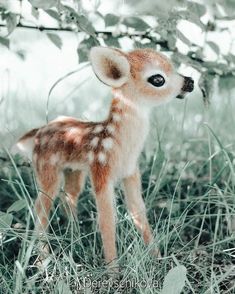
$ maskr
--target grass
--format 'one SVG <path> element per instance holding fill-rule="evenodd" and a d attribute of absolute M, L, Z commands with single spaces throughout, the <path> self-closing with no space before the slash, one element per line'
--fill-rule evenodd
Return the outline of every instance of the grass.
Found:
<path fill-rule="evenodd" d="M 85 189 L 80 197 L 78 207 L 79 223 L 65 219 L 62 208 L 62 203 L 58 198 L 51 216 L 51 232 L 45 237 L 49 243 L 51 252 L 44 262 L 44 267 L 38 268 L 35 263 L 41 243 L 33 236 L 33 201 L 37 191 L 31 167 L 15 157 L 13 162 L 3 151 L 0 161 L 0 212 L 0 246 L 0 293 L 160 293 L 166 276 L 169 270 L 179 265 L 185 266 L 187 273 L 187 279 L 182 293 L 235 293 L 235 283 L 235 172 L 234 131 L 230 133 L 231 111 L 231 101 L 223 100 L 222 109 L 217 104 L 203 114 L 202 122 L 207 120 L 208 124 L 197 123 L 194 127 L 192 121 L 198 108 L 198 103 L 185 102 L 183 111 L 182 105 L 167 106 L 166 110 L 158 110 L 154 121 L 159 123 L 152 128 L 154 140 L 148 142 L 148 147 L 140 159 L 142 175 L 143 194 L 148 211 L 148 217 L 155 234 L 155 244 L 160 246 L 163 258 L 158 260 L 150 255 L 151 248 L 145 247 L 126 210 L 121 189 L 117 186 L 117 243 L 120 268 L 120 281 L 109 277 L 104 263 L 101 241 L 96 222 L 96 209 L 89 182 L 86 183 Z M 165 119 L 166 111 L 170 113 Z M 173 285 L 178 280 L 172 280 Z"/>

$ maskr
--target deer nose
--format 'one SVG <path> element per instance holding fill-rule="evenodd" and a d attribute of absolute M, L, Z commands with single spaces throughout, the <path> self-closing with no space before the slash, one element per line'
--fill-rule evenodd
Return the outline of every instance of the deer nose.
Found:
<path fill-rule="evenodd" d="M 184 81 L 183 86 L 181 90 L 185 92 L 192 92 L 194 88 L 194 80 L 190 77 L 184 77 Z"/>

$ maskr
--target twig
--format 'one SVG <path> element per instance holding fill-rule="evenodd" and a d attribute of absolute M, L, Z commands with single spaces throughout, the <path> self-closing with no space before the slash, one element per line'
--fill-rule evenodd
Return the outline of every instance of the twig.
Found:
<path fill-rule="evenodd" d="M 136 37 L 140 37 L 143 39 L 149 39 L 149 40 L 154 42 L 164 48 L 168 50 L 170 50 L 168 46 L 168 45 L 167 41 L 163 40 L 156 40 L 146 32 L 142 33 L 141 32 L 135 33 L 125 33 L 123 32 L 116 36 L 119 37 L 124 37 L 126 36 L 131 38 Z M 45 31 L 74 32 L 76 32 L 72 28 L 68 27 L 65 28 L 61 27 L 47 27 L 41 26 L 27 25 L 20 23 L 18 23 L 16 28 L 30 29 L 34 30 Z M 113 32 L 109 31 L 96 31 L 95 34 L 98 37 L 102 35 L 109 37 L 113 36 Z M 2 24 L 0 24 L 0 27 L 6 27 L 6 25 Z M 77 32 L 84 32 L 80 30 Z"/>

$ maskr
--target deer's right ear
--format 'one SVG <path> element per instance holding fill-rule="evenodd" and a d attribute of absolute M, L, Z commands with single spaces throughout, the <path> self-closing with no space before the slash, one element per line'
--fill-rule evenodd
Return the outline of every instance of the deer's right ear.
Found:
<path fill-rule="evenodd" d="M 122 53 L 117 50 L 111 48 L 105 47 L 93 47 L 90 52 L 90 59 L 92 66 L 94 72 L 99 79 L 104 83 L 114 88 L 120 87 L 128 80 L 130 72 L 130 66 L 128 61 L 126 57 Z"/>

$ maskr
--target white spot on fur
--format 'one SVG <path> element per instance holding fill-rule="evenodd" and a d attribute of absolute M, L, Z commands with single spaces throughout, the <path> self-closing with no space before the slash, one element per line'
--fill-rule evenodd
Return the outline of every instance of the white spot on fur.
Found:
<path fill-rule="evenodd" d="M 67 134 L 70 136 L 75 136 L 80 134 L 81 132 L 78 128 L 74 127 L 72 127 L 67 130 Z"/>
<path fill-rule="evenodd" d="M 119 114 L 115 113 L 113 113 L 112 116 L 114 122 L 119 122 L 121 120 L 121 116 Z"/>
<path fill-rule="evenodd" d="M 94 160 L 94 153 L 91 151 L 89 151 L 87 155 L 88 161 L 90 163 L 92 163 Z"/>
<path fill-rule="evenodd" d="M 115 130 L 115 126 L 112 124 L 108 124 L 106 128 L 107 130 L 110 134 L 114 134 Z"/>
<path fill-rule="evenodd" d="M 95 137 L 91 140 L 90 145 L 93 147 L 97 147 L 99 141 L 99 137 Z"/>
<path fill-rule="evenodd" d="M 58 153 L 56 153 L 52 155 L 51 156 L 49 160 L 52 165 L 54 165 L 58 163 L 60 159 L 60 157 Z"/>
<path fill-rule="evenodd" d="M 103 125 L 98 125 L 94 128 L 93 133 L 97 134 L 95 133 L 101 133 L 99 132 L 103 131 L 104 128 Z"/>
<path fill-rule="evenodd" d="M 102 152 L 99 152 L 98 155 L 98 161 L 103 164 L 107 163 L 106 162 L 106 154 Z"/>
<path fill-rule="evenodd" d="M 72 128 L 67 129 L 66 136 L 66 138 L 70 139 L 71 137 L 77 145 L 78 144 L 81 142 L 81 130 L 79 128 L 75 127 L 70 127 Z"/>
<path fill-rule="evenodd" d="M 101 145 L 102 143 L 102 145 L 106 150 L 110 150 L 112 148 L 113 144 L 113 139 L 109 137 L 104 139 L 103 138 Z"/>

